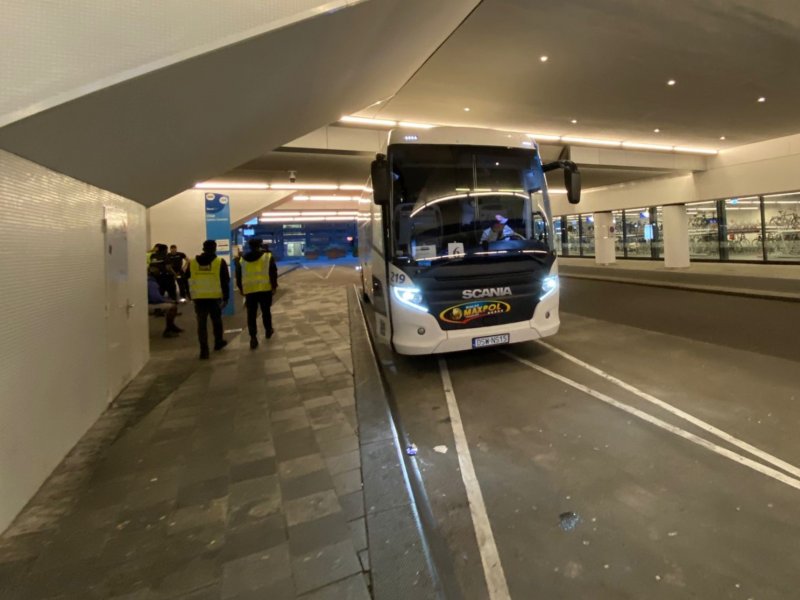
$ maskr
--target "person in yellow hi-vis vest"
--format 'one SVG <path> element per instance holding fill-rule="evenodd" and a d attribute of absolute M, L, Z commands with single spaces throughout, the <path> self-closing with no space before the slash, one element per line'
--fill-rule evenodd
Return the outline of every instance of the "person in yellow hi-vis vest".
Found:
<path fill-rule="evenodd" d="M 278 288 L 278 280 L 277 268 L 274 258 L 260 239 L 252 239 L 248 241 L 249 251 L 236 262 L 236 278 L 237 288 L 245 296 L 248 330 L 250 337 L 250 349 L 258 348 L 257 314 L 260 306 L 265 334 L 267 339 L 271 338 L 274 332 L 272 326 L 271 307 L 273 294 Z"/>
<path fill-rule="evenodd" d="M 228 344 L 223 337 L 222 309 L 228 304 L 230 292 L 230 273 L 226 261 L 216 256 L 216 241 L 208 240 L 203 243 L 203 252 L 190 260 L 190 265 L 185 277 L 189 282 L 191 298 L 194 304 L 197 321 L 197 330 L 200 347 L 200 359 L 209 359 L 209 353 L 207 325 L 207 318 L 211 317 L 214 339 L 214 350 L 220 350 Z"/>

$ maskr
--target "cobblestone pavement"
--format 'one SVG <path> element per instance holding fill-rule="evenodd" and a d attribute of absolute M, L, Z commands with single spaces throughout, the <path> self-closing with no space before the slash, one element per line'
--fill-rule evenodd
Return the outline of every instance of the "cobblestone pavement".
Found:
<path fill-rule="evenodd" d="M 177 321 L 188 331 L 179 340 L 154 339 L 152 360 L 59 466 L 32 501 L 0 539 L 0 597 L 5 600 L 42 599 L 195 599 L 368 599 L 370 582 L 345 288 L 321 281 L 304 283 L 301 290 L 284 285 L 273 309 L 277 335 L 251 352 L 246 334 L 229 332 L 230 345 L 207 362 L 198 362 L 190 306 Z M 240 315 L 225 326 L 239 326 Z"/>

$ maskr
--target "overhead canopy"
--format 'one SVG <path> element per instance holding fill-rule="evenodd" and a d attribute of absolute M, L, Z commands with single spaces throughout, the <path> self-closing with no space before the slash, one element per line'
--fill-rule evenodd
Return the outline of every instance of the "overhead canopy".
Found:
<path fill-rule="evenodd" d="M 100 90 L 0 128 L 0 147 L 58 171 L 150 206 L 199 182 L 231 169 L 304 134 L 396 92 L 477 4 L 477 0 L 368 0 L 332 13 L 323 14 L 183 61 Z"/>

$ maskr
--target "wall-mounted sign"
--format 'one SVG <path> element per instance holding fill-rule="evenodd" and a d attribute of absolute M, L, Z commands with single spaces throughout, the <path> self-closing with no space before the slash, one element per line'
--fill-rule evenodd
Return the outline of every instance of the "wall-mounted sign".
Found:
<path fill-rule="evenodd" d="M 231 233 L 229 196 L 217 193 L 210 192 L 205 194 L 206 239 L 216 240 L 217 246 L 217 255 L 226 261 L 229 267 L 232 267 L 230 240 Z M 230 301 L 223 312 L 227 316 L 232 316 L 234 312 L 234 303 Z M 233 298 L 231 285 L 231 299 Z"/>

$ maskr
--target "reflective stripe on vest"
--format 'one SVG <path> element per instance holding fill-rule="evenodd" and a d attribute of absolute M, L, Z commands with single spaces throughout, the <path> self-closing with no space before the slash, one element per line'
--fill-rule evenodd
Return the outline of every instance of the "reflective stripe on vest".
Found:
<path fill-rule="evenodd" d="M 246 295 L 253 293 L 271 291 L 272 289 L 271 282 L 269 276 L 269 268 L 271 257 L 271 253 L 264 253 L 259 259 L 249 262 L 243 259 L 240 262 L 242 270 L 242 281 L 243 293 Z"/>
<path fill-rule="evenodd" d="M 222 261 L 218 256 L 209 265 L 201 266 L 194 257 L 190 262 L 190 280 L 189 278 L 190 290 L 192 299 L 222 299 L 223 295 L 220 280 L 221 265 Z"/>

